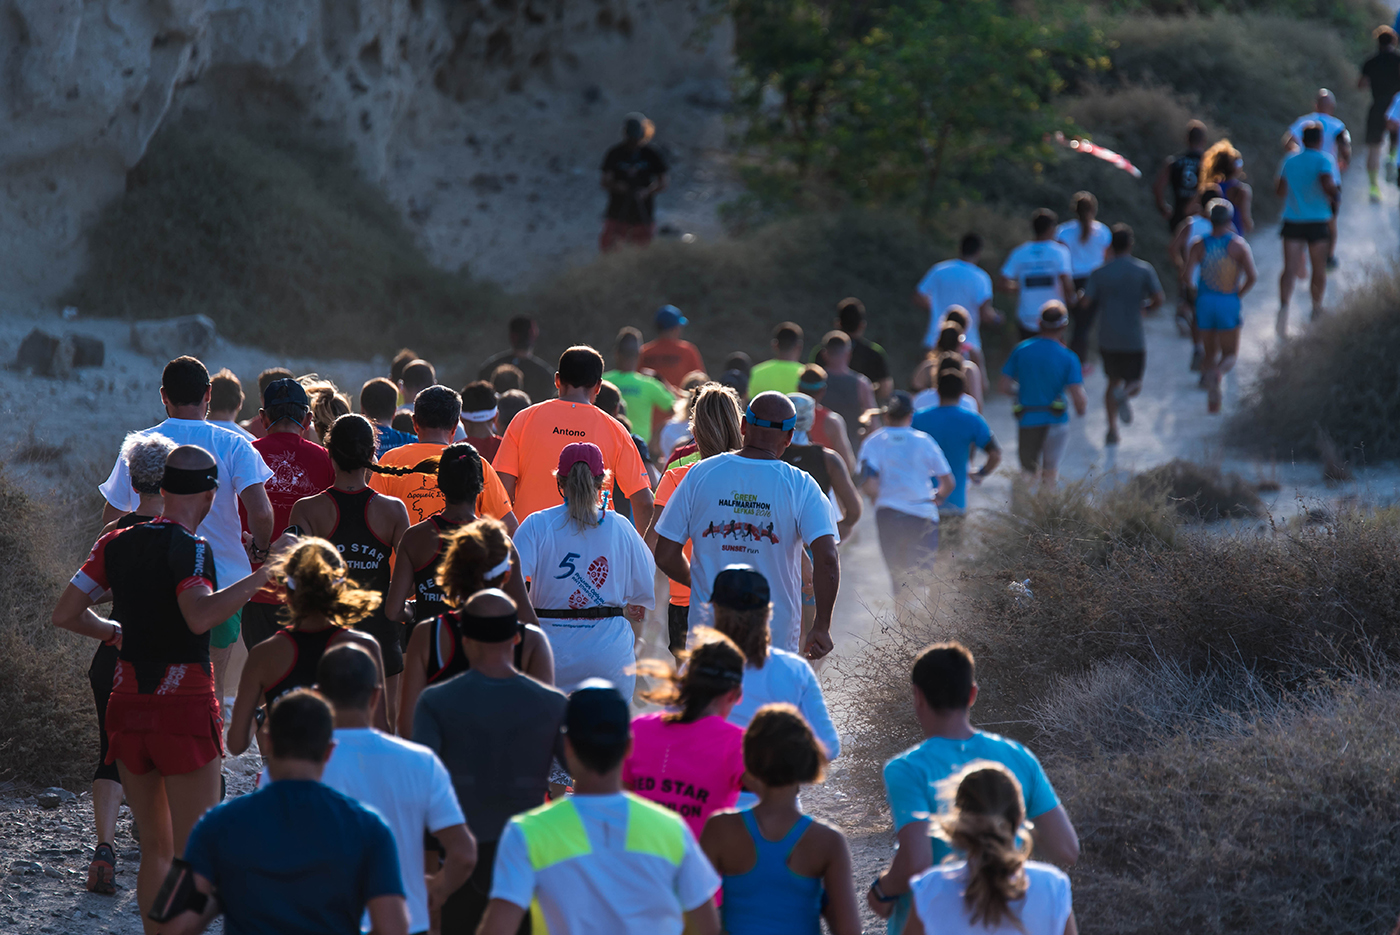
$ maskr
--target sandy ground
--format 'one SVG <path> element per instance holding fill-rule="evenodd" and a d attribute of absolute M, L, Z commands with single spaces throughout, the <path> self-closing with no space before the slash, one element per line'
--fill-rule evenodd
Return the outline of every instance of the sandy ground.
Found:
<path fill-rule="evenodd" d="M 0 371 L 0 459 L 35 492 L 66 496 L 76 480 L 88 489 L 106 475 L 124 432 L 160 422 L 159 379 L 162 363 L 129 350 L 124 324 L 98 320 L 62 321 L 57 313 L 9 309 L 0 319 L 0 360 L 11 360 L 20 340 L 35 326 L 59 333 L 70 329 L 106 340 L 107 364 L 66 381 L 36 378 L 8 370 Z M 1223 417 L 1207 416 L 1204 397 L 1188 367 L 1190 343 L 1178 337 L 1167 309 L 1148 322 L 1147 388 L 1135 405 L 1137 418 L 1116 448 L 1104 447 L 1103 376 L 1098 371 L 1085 380 L 1092 401 L 1088 417 L 1074 420 L 1064 476 L 1110 483 L 1175 457 L 1218 464 L 1249 479 L 1275 478 L 1282 486 L 1269 505 L 1280 518 L 1315 503 L 1353 496 L 1378 503 L 1400 499 L 1400 470 L 1390 464 L 1359 468 L 1356 481 L 1336 488 L 1325 487 L 1316 462 L 1259 463 L 1225 447 L 1220 432 Z M 86 894 L 81 885 L 91 847 L 91 810 L 86 794 L 52 812 L 39 811 L 28 789 L 0 788 L 0 811 L 7 819 L 0 835 L 0 863 L 10 874 L 0 882 L 0 930 L 8 932 L 140 932 L 133 901 L 136 848 L 124 817 L 118 839 L 120 889 L 115 899 Z M 876 542 L 872 510 L 842 549 L 843 579 L 834 625 L 837 658 L 857 655 L 890 609 L 890 585 Z M 1400 230 L 1396 188 L 1387 188 L 1382 206 L 1365 202 L 1364 170 L 1358 166 L 1348 174 L 1339 248 L 1341 268 L 1332 278 L 1328 295 L 1331 303 L 1395 254 Z M 852 840 L 858 882 L 870 878 L 888 855 L 892 837 L 881 816 L 868 810 L 869 798 L 853 786 L 838 759 L 826 785 L 803 796 L 811 810 L 846 829 Z M 1226 414 L 1236 409 L 1242 390 L 1277 343 L 1273 329 L 1281 253 L 1276 226 L 1252 236 L 1261 282 L 1247 300 L 1241 362 L 1226 387 Z M 350 388 L 387 369 L 387 363 L 278 358 L 265 352 L 221 342 L 204 356 L 212 371 L 227 365 L 252 386 L 263 367 L 283 364 L 298 373 L 317 371 Z M 972 510 L 1004 509 L 1009 500 L 1012 474 L 1007 469 L 970 494 Z M 990 397 L 986 413 L 1014 462 L 1015 427 L 1006 398 Z M 664 659 L 664 617 L 653 615 L 642 634 L 649 655 Z M 257 763 L 254 755 L 230 763 L 230 791 L 243 792 Z M 18 463 L 17 455 L 38 445 L 54 446 L 58 453 L 37 463 Z M 1304 331 L 1309 303 L 1302 289 L 1294 300 L 1294 335 Z M 835 689 L 829 668 L 823 679 Z"/>

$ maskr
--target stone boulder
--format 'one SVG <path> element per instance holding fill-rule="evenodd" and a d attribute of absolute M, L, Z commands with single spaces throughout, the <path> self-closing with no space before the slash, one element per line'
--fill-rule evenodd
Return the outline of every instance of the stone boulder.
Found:
<path fill-rule="evenodd" d="M 184 355 L 201 357 L 212 347 L 217 337 L 217 331 L 214 322 L 205 315 L 193 315 L 166 319 L 133 322 L 131 326 L 131 344 L 134 350 L 165 361 Z"/>
<path fill-rule="evenodd" d="M 36 375 L 55 377 L 68 377 L 75 368 L 101 367 L 105 359 L 105 345 L 101 340 L 90 336 L 70 333 L 58 337 L 36 328 L 22 341 L 13 365 L 15 369 L 32 371 Z"/>

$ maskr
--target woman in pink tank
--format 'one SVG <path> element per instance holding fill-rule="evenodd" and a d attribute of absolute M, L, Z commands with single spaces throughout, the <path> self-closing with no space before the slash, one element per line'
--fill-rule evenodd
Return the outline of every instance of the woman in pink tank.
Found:
<path fill-rule="evenodd" d="M 741 698 L 745 656 L 731 640 L 715 631 L 702 629 L 696 636 L 698 644 L 689 654 L 679 676 L 663 663 L 639 667 L 639 673 L 662 677 L 662 687 L 642 697 L 670 708 L 667 712 L 643 715 L 633 720 L 633 749 L 623 766 L 623 783 L 628 790 L 680 813 L 698 840 L 706 820 L 712 813 L 735 806 L 745 773 L 742 750 L 743 729 L 725 720 Z"/>

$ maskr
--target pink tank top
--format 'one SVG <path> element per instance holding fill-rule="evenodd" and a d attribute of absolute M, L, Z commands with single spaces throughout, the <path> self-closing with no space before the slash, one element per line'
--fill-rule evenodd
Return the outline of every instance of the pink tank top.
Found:
<path fill-rule="evenodd" d="M 633 722 L 634 745 L 632 754 L 624 764 L 622 777 L 625 787 L 636 794 L 676 811 L 684 818 L 698 840 L 709 814 L 733 807 L 737 801 L 744 771 L 742 752 L 743 729 L 717 716 L 709 716 L 687 724 L 663 722 L 660 712 L 637 717 Z"/>

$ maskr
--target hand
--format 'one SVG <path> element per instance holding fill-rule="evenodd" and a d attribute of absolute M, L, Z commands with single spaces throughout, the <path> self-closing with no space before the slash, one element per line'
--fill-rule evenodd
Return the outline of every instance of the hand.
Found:
<path fill-rule="evenodd" d="M 827 628 L 818 628 L 814 626 L 809 635 L 804 651 L 807 658 L 814 660 L 822 658 L 831 652 L 835 646 Z"/>
<path fill-rule="evenodd" d="M 427 885 L 428 898 L 430 914 L 436 916 L 453 891 L 445 889 L 444 873 L 425 875 L 425 881 Z"/>
<path fill-rule="evenodd" d="M 643 605 L 627 604 L 624 610 L 624 616 L 630 621 L 634 623 L 639 623 L 643 621 L 647 613 L 647 609 Z"/>
<path fill-rule="evenodd" d="M 888 919 L 893 913 L 896 903 L 892 902 L 882 902 L 876 897 L 873 888 L 867 890 L 867 905 L 874 914 L 883 919 Z"/>
<path fill-rule="evenodd" d="M 275 556 L 279 556 L 291 550 L 301 541 L 299 537 L 290 533 L 285 533 L 273 542 L 269 548 L 269 558 Z"/>
<path fill-rule="evenodd" d="M 120 649 L 122 644 L 122 629 L 120 624 L 115 621 L 108 621 L 112 627 L 112 635 L 107 639 L 103 641 L 104 645 L 108 645 Z"/>
<path fill-rule="evenodd" d="M 985 479 L 987 475 L 981 471 L 973 472 L 968 475 L 968 480 L 974 485 L 980 486 Z"/>

